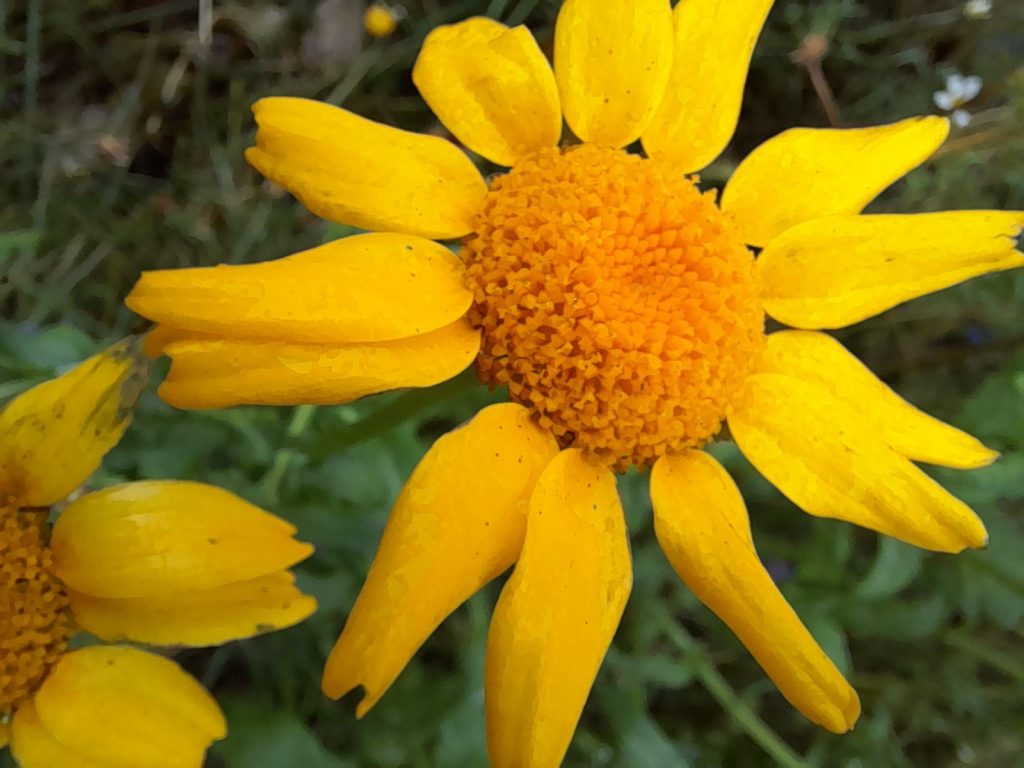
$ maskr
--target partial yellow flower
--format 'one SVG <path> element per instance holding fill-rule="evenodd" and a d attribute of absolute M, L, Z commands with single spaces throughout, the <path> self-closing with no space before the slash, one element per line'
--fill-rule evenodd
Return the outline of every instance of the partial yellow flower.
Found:
<path fill-rule="evenodd" d="M 429 634 L 470 595 L 514 564 L 495 613 L 488 644 L 485 689 L 489 749 L 493 766 L 549 768 L 562 760 L 632 583 L 629 550 L 612 474 L 632 466 L 649 469 L 658 540 L 679 577 L 736 632 L 788 700 L 811 720 L 838 734 L 852 728 L 861 710 L 856 693 L 812 638 L 758 560 L 743 499 L 725 471 L 703 448 L 727 422 L 738 445 L 759 470 L 808 513 L 852 522 L 936 551 L 984 546 L 987 533 L 977 516 L 916 466 L 918 461 L 965 469 L 984 466 L 998 457 L 976 439 L 915 409 L 821 330 L 842 327 L 967 278 L 1024 265 L 1015 241 L 1024 225 L 1024 212 L 983 211 L 881 216 L 860 214 L 878 193 L 933 154 L 949 132 L 945 119 L 925 117 L 851 130 L 793 128 L 766 142 L 740 164 L 719 201 L 691 175 L 718 157 L 735 130 L 749 60 L 771 2 L 633 0 L 565 1 L 557 20 L 552 71 L 529 32 L 480 17 L 434 30 L 426 39 L 412 76 L 426 102 L 465 147 L 510 170 L 485 181 L 453 145 L 373 123 L 341 109 L 301 99 L 265 98 L 253 107 L 259 129 L 248 159 L 315 212 L 342 223 L 377 230 L 272 263 L 146 273 L 127 301 L 130 307 L 159 324 L 152 343 L 173 358 L 163 398 L 185 408 L 249 403 L 345 402 L 374 391 L 431 384 L 461 372 L 473 360 L 484 384 L 507 387 L 512 403 L 492 406 L 433 445 L 414 472 L 392 512 L 374 563 L 324 672 L 323 689 L 332 698 L 362 686 L 358 717 L 374 706 Z M 424 258 L 434 246 L 422 238 L 459 238 L 459 259 Z M 765 334 L 765 315 L 800 329 Z M 562 119 L 583 143 L 561 142 Z M 646 156 L 623 150 L 639 138 Z"/>
<path fill-rule="evenodd" d="M 314 611 L 317 603 L 297 589 L 287 568 L 311 555 L 311 546 L 295 541 L 293 526 L 223 490 L 194 482 L 148 481 L 129 483 L 75 497 L 50 525 L 50 509 L 82 485 L 125 432 L 148 371 L 139 340 L 125 340 L 62 375 L 28 390 L 0 409 L 0 747 L 8 745 L 21 768 L 72 766 L 117 768 L 199 768 L 209 745 L 226 735 L 226 722 L 217 704 L 199 683 L 166 657 L 123 645 L 92 646 L 68 652 L 68 641 L 79 629 L 106 641 L 171 646 L 207 646 L 296 624 Z"/>

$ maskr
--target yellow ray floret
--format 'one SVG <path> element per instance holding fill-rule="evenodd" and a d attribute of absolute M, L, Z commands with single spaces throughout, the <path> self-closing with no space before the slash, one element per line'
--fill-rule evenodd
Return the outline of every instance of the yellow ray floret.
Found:
<path fill-rule="evenodd" d="M 36 695 L 32 703 L 39 722 L 33 724 L 31 709 L 28 716 L 28 727 L 42 727 L 53 740 L 86 759 L 111 768 L 192 768 L 202 764 L 205 751 L 211 741 L 222 739 L 226 734 L 226 722 L 217 704 L 199 683 L 173 662 L 158 655 L 126 647 L 93 646 L 64 655 Z M 15 750 L 19 743 L 20 710 L 14 721 Z"/>
<path fill-rule="evenodd" d="M 803 331 L 783 331 L 769 335 L 760 367 L 760 372 L 785 374 L 823 387 L 859 414 L 859 419 L 871 424 L 876 433 L 894 450 L 912 460 L 961 469 L 978 468 L 992 463 L 999 455 L 970 435 L 924 413 L 907 402 L 880 380 L 836 340 L 822 333 Z"/>
<path fill-rule="evenodd" d="M 278 260 L 248 265 L 225 265 L 145 272 L 124 302 L 136 312 L 166 327 L 192 331 L 199 335 L 229 335 L 243 338 L 320 344 L 385 341 L 423 334 L 453 323 L 466 313 L 473 296 L 463 283 L 463 268 L 457 256 L 439 243 L 410 235 L 373 233 L 344 238 Z"/>
<path fill-rule="evenodd" d="M 510 403 L 485 408 L 469 423 L 438 440 L 413 472 L 393 509 L 369 575 L 324 671 L 323 687 L 326 694 L 336 699 L 360 684 L 366 693 L 356 712 L 361 718 L 382 696 L 417 649 L 443 619 L 482 586 L 512 565 L 519 554 L 526 525 L 526 505 L 541 472 L 558 451 L 553 437 L 533 424 L 527 409 Z"/>
<path fill-rule="evenodd" d="M 594 2 L 590 0 L 566 0 L 562 5 L 555 29 L 554 55 L 555 71 L 566 121 L 578 137 L 589 143 L 622 147 L 636 140 L 649 125 L 662 99 L 670 77 L 673 57 L 671 10 L 668 0 L 634 0 L 630 2 Z"/>
<path fill-rule="evenodd" d="M 662 457 L 652 469 L 651 490 L 658 542 L 676 571 L 700 600 L 720 616 L 751 652 L 791 704 L 816 723 L 837 734 L 850 730 L 861 712 L 856 693 L 811 636 L 759 560 L 753 544 L 746 508 L 738 488 L 718 462 L 706 453 L 689 451 L 682 454 Z"/>
<path fill-rule="evenodd" d="M 948 135 L 949 122 L 940 117 L 918 117 L 883 126 L 848 129 L 823 129 L 795 128 L 785 131 L 762 144 L 743 160 L 728 182 L 722 196 L 722 208 L 735 216 L 747 243 L 764 247 L 773 238 L 795 225 L 824 216 L 859 213 L 880 192 L 931 156 Z"/>
<path fill-rule="evenodd" d="M 462 319 L 452 324 L 419 336 L 382 342 L 339 345 L 304 344 L 248 340 L 191 338 L 169 344 L 165 351 L 172 359 L 172 368 L 158 392 L 166 402 L 181 408 L 219 408 L 241 404 L 285 405 L 298 403 L 341 404 L 372 394 L 405 387 L 425 387 L 447 380 L 464 370 L 472 363 L 479 350 L 479 333 Z"/>
<path fill-rule="evenodd" d="M 522 553 L 496 607 L 489 634 L 485 670 L 485 694 L 490 762 L 492 768 L 547 768 L 561 764 L 594 679 L 618 625 L 631 588 L 632 576 L 627 532 L 614 476 L 608 468 L 589 460 L 576 448 L 559 453 L 543 472 L 530 499 L 526 535 Z"/>
<path fill-rule="evenodd" d="M 986 545 L 987 535 L 979 517 L 908 460 L 891 449 L 863 417 L 858 408 L 843 401 L 819 385 L 781 374 L 764 373 L 751 376 L 727 419 L 737 445 L 760 472 L 799 507 L 813 515 L 846 520 L 929 550 L 952 552 Z"/>
<path fill-rule="evenodd" d="M 120 598 L 180 595 L 193 590 L 202 590 L 259 577 L 291 566 L 312 554 L 312 546 L 293 539 L 295 527 L 220 488 L 186 481 L 142 481 L 109 488 L 86 495 L 69 505 L 55 524 L 51 541 L 55 573 L 73 590 L 97 597 Z"/>
<path fill-rule="evenodd" d="M 57 766 L 67 766 L 71 768 L 131 768 L 124 764 L 116 764 L 102 758 L 98 761 L 90 760 L 71 748 L 58 742 L 42 724 L 32 702 L 28 701 L 19 708 L 13 720 L 11 750 L 17 757 L 19 768 L 53 768 Z"/>
<path fill-rule="evenodd" d="M 291 626 L 308 617 L 316 610 L 316 601 L 297 589 L 293 575 L 286 571 L 278 571 L 253 579 L 237 581 L 206 589 L 192 589 L 171 595 L 121 598 L 103 598 L 70 591 L 70 601 L 77 625 L 85 631 L 110 642 L 125 640 L 161 646 L 211 646 Z"/>
<path fill-rule="evenodd" d="M 784 232 L 766 245 L 757 262 L 757 273 L 766 312 L 783 323 L 802 328 L 837 328 L 855 323 L 905 302 L 980 275 L 1024 266 L 1024 254 L 1016 250 L 1017 238 L 1024 227 L 1024 212 L 1005 211 L 956 211 L 952 212 L 899 215 L 836 216 L 812 220 Z"/>
<path fill-rule="evenodd" d="M 557 85 L 550 66 L 529 30 L 522 26 L 511 29 L 491 19 L 478 17 L 457 24 L 437 27 L 426 38 L 413 70 L 413 80 L 427 104 L 452 134 L 470 149 L 500 165 L 511 166 L 520 158 L 536 150 L 556 145 L 561 135 L 562 119 Z"/>
<path fill-rule="evenodd" d="M 118 343 L 84 362 L 62 376 L 39 385 L 17 397 L 0 410 L 0 486 L 5 496 L 13 496 L 21 506 L 48 506 L 69 495 L 97 469 L 103 457 L 120 439 L 131 420 L 132 409 L 146 381 L 148 366 L 138 339 L 130 339 Z"/>
<path fill-rule="evenodd" d="M 748 0 L 740 4 L 729 0 L 683 0 L 674 9 L 674 55 L 671 79 L 653 121 L 642 136 L 644 149 L 650 156 L 675 161 L 684 172 L 699 171 L 719 155 L 731 139 L 738 120 L 743 92 L 752 52 L 773 0 Z"/>
<path fill-rule="evenodd" d="M 273 97 L 260 100 L 252 108 L 259 128 L 256 138 L 257 146 L 246 150 L 246 159 L 260 172 L 288 189 L 311 211 L 327 219 L 365 229 L 400 232 L 432 238 L 459 237 L 471 231 L 471 221 L 487 186 L 469 159 L 453 144 L 440 138 L 403 131 L 362 118 L 345 110 L 316 101 L 286 97 Z"/>

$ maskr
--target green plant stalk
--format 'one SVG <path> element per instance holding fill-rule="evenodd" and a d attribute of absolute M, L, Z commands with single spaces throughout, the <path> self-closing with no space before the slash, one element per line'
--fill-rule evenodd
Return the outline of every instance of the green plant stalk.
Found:
<path fill-rule="evenodd" d="M 809 764 L 776 734 L 749 706 L 745 704 L 709 659 L 703 645 L 680 625 L 668 619 L 664 624 L 664 630 L 669 639 L 687 658 L 693 667 L 696 677 L 717 702 L 730 714 L 743 731 L 783 768 L 810 768 Z"/>

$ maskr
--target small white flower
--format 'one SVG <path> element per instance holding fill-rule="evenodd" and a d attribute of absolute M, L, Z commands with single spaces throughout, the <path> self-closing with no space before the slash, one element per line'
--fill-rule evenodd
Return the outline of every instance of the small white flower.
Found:
<path fill-rule="evenodd" d="M 965 4 L 963 10 L 965 16 L 972 19 L 985 19 L 989 17 L 993 6 L 992 0 L 969 0 Z"/>
<path fill-rule="evenodd" d="M 977 75 L 965 76 L 955 73 L 947 77 L 945 90 L 936 91 L 933 95 L 934 102 L 942 111 L 950 112 L 953 123 L 958 127 L 962 128 L 969 124 L 972 116 L 963 107 L 980 93 L 983 83 L 982 79 Z"/>

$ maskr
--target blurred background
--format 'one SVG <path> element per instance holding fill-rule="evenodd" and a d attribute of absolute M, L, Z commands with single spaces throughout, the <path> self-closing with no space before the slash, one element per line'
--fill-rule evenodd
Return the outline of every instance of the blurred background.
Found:
<path fill-rule="evenodd" d="M 735 639 L 678 581 L 655 545 L 645 478 L 627 474 L 621 482 L 632 534 L 636 576 L 633 595 L 567 758 L 566 766 L 757 766 L 873 768 L 1024 765 L 1024 323 L 1024 272 L 979 278 L 838 333 L 879 375 L 915 404 L 974 433 L 1004 455 L 993 467 L 968 473 L 935 471 L 941 482 L 980 511 L 992 535 L 989 549 L 956 557 L 927 554 L 848 525 L 806 517 L 776 492 L 726 442 L 713 448 L 743 486 L 759 550 L 787 597 L 861 694 L 865 714 L 852 734 L 840 738 L 818 730 L 790 709 Z M 247 167 L 241 153 L 254 136 L 249 104 L 261 95 L 286 94 L 320 98 L 389 124 L 445 135 L 412 86 L 410 72 L 419 44 L 431 27 L 479 13 L 530 26 L 549 51 L 556 0 L 410 0 L 392 5 L 398 28 L 379 40 L 364 30 L 362 0 L 302 0 L 286 3 L 197 0 L 5 0 L 0 8 L 0 402 L 119 337 L 146 328 L 120 304 L 141 269 L 273 259 L 349 232 L 318 220 Z M 363 579 L 389 509 L 404 479 L 432 440 L 502 393 L 486 393 L 467 375 L 431 390 L 383 395 L 345 407 L 178 412 L 147 393 L 132 430 L 92 482 L 96 487 L 139 477 L 192 478 L 220 484 L 294 521 L 319 550 L 299 576 L 322 605 L 318 616 L 295 629 L 212 650 L 185 650 L 176 656 L 214 692 L 228 712 L 232 734 L 212 751 L 208 765 L 235 768 L 473 768 L 486 765 L 481 681 L 488 618 L 500 585 L 493 584 L 444 623 L 369 717 L 356 723 L 353 695 L 336 704 L 319 695 L 319 670 Z M 955 113 L 953 135 L 934 158 L 872 203 L 871 211 L 929 211 L 956 208 L 1024 208 L 1024 4 L 1016 0 L 777 0 L 755 53 L 739 130 L 726 154 L 702 174 L 706 184 L 719 187 L 748 150 L 787 127 L 882 123 L 921 113 Z"/>

